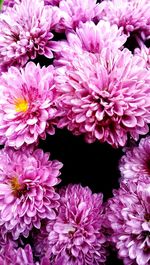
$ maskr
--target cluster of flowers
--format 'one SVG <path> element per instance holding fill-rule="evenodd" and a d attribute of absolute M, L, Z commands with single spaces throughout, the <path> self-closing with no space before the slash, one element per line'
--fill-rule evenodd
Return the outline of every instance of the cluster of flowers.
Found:
<path fill-rule="evenodd" d="M 125 265 L 150 265 L 150 137 L 145 137 L 147 138 L 141 140 L 139 146 L 134 147 L 126 151 L 126 154 L 122 158 L 120 162 L 120 169 L 122 177 L 119 190 L 113 190 L 114 197 L 108 200 L 106 208 L 106 221 L 105 226 L 109 229 L 110 237 L 109 239 L 111 244 L 115 245 L 118 250 L 119 257 L 123 259 Z"/>
<path fill-rule="evenodd" d="M 122 147 L 126 145 L 128 139 L 138 140 L 140 135 L 145 135 L 149 132 L 150 114 L 150 50 L 147 46 L 150 36 L 150 0 L 105 0 L 98 3 L 94 0 L 5 0 L 0 15 L 0 144 L 5 146 L 0 152 L 0 265 L 90 265 L 105 264 L 107 253 L 107 245 L 111 244 L 118 249 L 118 255 L 126 265 L 149 265 L 150 259 L 150 137 L 142 139 L 139 146 L 127 151 L 121 160 L 119 166 L 122 177 L 119 190 L 114 191 L 114 196 L 104 205 L 102 194 L 93 194 L 88 187 L 83 187 L 79 184 L 66 186 L 60 189 L 56 187 L 60 182 L 59 176 L 62 163 L 56 160 L 49 160 L 49 154 L 38 148 L 39 139 L 45 140 L 47 133 L 51 135 L 55 134 L 55 128 L 66 128 L 75 135 L 83 135 L 87 144 L 95 141 L 106 142 L 114 147 Z M 47 67 L 36 63 L 45 59 L 49 62 Z"/>

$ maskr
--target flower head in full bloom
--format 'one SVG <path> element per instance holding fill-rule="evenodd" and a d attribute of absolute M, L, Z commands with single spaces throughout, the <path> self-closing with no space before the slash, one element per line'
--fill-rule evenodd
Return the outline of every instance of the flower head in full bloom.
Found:
<path fill-rule="evenodd" d="M 59 4 L 59 9 L 58 7 L 57 13 L 59 13 L 59 17 L 60 17 L 58 24 L 56 27 L 57 31 L 63 31 L 67 29 L 73 29 L 75 30 L 78 26 L 80 22 L 86 23 L 84 22 L 89 21 L 95 20 L 94 19 L 95 17 L 97 12 L 98 4 L 95 3 L 98 1 L 94 0 L 61 0 Z"/>
<path fill-rule="evenodd" d="M 126 35 L 122 33 L 122 28 L 118 29 L 118 25 L 111 25 L 109 21 L 107 21 L 101 20 L 97 25 L 92 21 L 88 21 L 85 23 L 80 22 L 79 26 L 75 29 L 77 30 L 73 32 L 68 31 L 66 34 L 67 40 L 53 42 L 51 47 L 55 53 L 55 58 L 63 57 L 67 56 L 68 58 L 69 54 L 71 57 L 75 55 L 75 51 L 77 53 L 80 51 L 82 54 L 82 49 L 89 52 L 94 53 L 100 53 L 104 47 L 114 49 L 122 49 L 123 46 L 127 39 Z"/>
<path fill-rule="evenodd" d="M 129 149 L 121 159 L 120 164 L 120 170 L 122 175 L 125 180 L 133 179 L 137 179 L 141 177 L 148 177 L 150 180 L 150 137 L 147 137 L 140 140 L 139 146 Z"/>
<path fill-rule="evenodd" d="M 113 242 L 118 250 L 118 255 L 123 261 L 125 265 L 130 265 L 134 264 L 141 265 L 148 265 L 150 262 L 150 182 L 140 181 L 137 183 L 130 181 L 126 184 L 122 183 L 120 188 L 118 191 L 114 191 L 114 197 L 109 200 L 108 203 L 106 213 L 107 227 L 110 229 L 110 241 Z"/>
<path fill-rule="evenodd" d="M 55 121 L 57 110 L 55 104 L 56 95 L 56 91 L 54 81 L 54 70 L 53 66 L 46 67 L 40 68 L 39 64 L 36 66 L 33 62 L 29 62 L 24 69 L 20 69 L 20 70 L 15 67 L 10 67 L 7 73 L 3 73 L 0 79 L 0 142 L 17 148 L 25 144 L 29 144 L 36 143 L 39 137 L 43 139 L 46 137 L 46 132 L 53 135 L 55 131 L 54 127 L 56 120 Z"/>
<path fill-rule="evenodd" d="M 7 9 L 4 13 L 0 14 L 0 64 L 1 70 L 5 71 L 10 65 L 23 66 L 26 64 L 29 59 L 35 59 L 39 55 L 43 55 L 49 58 L 53 57 L 50 47 L 50 42 L 54 35 L 50 32 L 53 26 L 53 22 L 55 24 L 52 7 L 48 6 L 44 6 L 44 0 L 23 0 L 16 4 L 11 8 Z"/>
<path fill-rule="evenodd" d="M 101 19 L 102 18 L 107 20 L 111 22 L 111 24 L 115 24 L 123 28 L 124 34 L 125 32 L 128 36 L 132 31 L 137 32 L 144 38 L 149 36 L 150 34 L 150 20 L 149 16 L 150 4 L 149 0 L 111 0 L 113 1 L 107 0 L 109 1 L 103 1 L 99 6 L 100 14 L 99 18 Z"/>
<path fill-rule="evenodd" d="M 29 244 L 27 245 L 23 248 L 19 247 L 20 248 L 14 248 L 12 244 L 7 244 L 2 250 L 1 248 L 0 255 L 0 264 L 3 265 L 19 265 L 17 264 L 24 265 L 50 265 L 48 259 L 44 258 L 40 261 L 42 262 L 34 262 L 32 250 L 30 245 Z"/>
<path fill-rule="evenodd" d="M 20 235 L 27 237 L 33 226 L 39 229 L 41 224 L 41 220 L 45 218 L 52 220 L 55 219 L 56 215 L 55 211 L 59 205 L 59 195 L 55 192 L 54 187 L 61 181 L 58 177 L 60 174 L 60 169 L 63 164 L 56 160 L 53 161 L 49 160 L 49 154 L 39 149 L 35 150 L 31 147 L 25 148 L 16 151 L 10 148 L 6 148 L 0 151 L 0 225 L 4 236 L 8 232 L 12 234 L 14 240 L 18 239 Z"/>
<path fill-rule="evenodd" d="M 113 146 L 116 147 L 125 145 L 127 140 L 127 134 L 130 134 L 136 141 L 140 134 L 145 134 L 149 131 L 148 124 L 150 121 L 150 82 L 149 71 L 143 67 L 145 65 L 145 61 L 140 57 L 134 56 L 126 49 L 113 51 L 108 48 L 103 48 L 100 54 L 93 54 L 83 50 L 75 51 L 74 56 L 70 56 L 71 52 L 67 55 L 63 56 L 58 59 L 57 64 L 63 65 L 62 67 L 58 67 L 56 81 L 58 90 L 62 95 L 59 102 L 60 106 L 60 109 L 64 109 L 65 113 L 58 124 L 60 128 L 66 127 L 76 135 L 84 134 L 87 142 L 89 143 L 93 142 L 97 139 L 101 142 L 107 142 Z M 72 47 L 72 55 L 74 51 Z"/>
<path fill-rule="evenodd" d="M 93 194 L 88 187 L 83 188 L 81 185 L 69 185 L 69 186 L 60 190 L 60 205 L 57 216 L 56 220 L 51 222 L 47 225 L 48 237 L 49 252 L 51 253 L 50 259 L 53 261 L 52 264 L 71 265 L 73 264 L 78 265 L 104 264 L 106 257 L 106 252 L 105 247 L 106 239 L 103 233 L 102 227 L 103 217 L 102 194 Z M 41 240 L 41 246 L 43 243 Z"/>

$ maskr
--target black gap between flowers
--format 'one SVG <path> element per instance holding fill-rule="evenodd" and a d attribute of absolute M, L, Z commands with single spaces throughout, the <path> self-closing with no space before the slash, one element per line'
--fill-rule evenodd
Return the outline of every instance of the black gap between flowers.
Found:
<path fill-rule="evenodd" d="M 61 182 L 58 187 L 64 186 L 64 185 L 79 183 L 83 186 L 89 186 L 94 193 L 102 192 L 104 195 L 104 201 L 113 196 L 112 195 L 112 189 L 119 187 L 119 182 L 120 174 L 118 168 L 118 162 L 122 154 L 121 149 L 114 149 L 109 145 L 104 143 L 104 144 L 97 142 L 91 144 L 85 143 L 85 142 L 82 136 L 75 136 L 71 133 L 66 130 L 57 130 L 54 136 L 47 135 L 46 141 L 40 141 L 39 147 L 43 149 L 45 153 L 46 151 L 51 153 L 50 159 L 56 159 L 60 161 L 64 164 L 63 168 L 61 170 L 62 173 L 60 177 L 62 181 Z"/>
<path fill-rule="evenodd" d="M 38 64 L 39 63 L 41 67 L 45 66 L 48 67 L 48 66 L 53 64 L 53 59 L 54 58 L 50 59 L 42 55 L 39 55 L 35 58 L 37 59 L 31 60 L 36 64 Z"/>
<path fill-rule="evenodd" d="M 149 48 L 150 48 L 150 39 L 147 39 L 145 42 L 146 47 Z"/>
<path fill-rule="evenodd" d="M 107 258 L 106 265 L 123 265 L 123 261 L 119 260 L 117 257 L 117 252 L 113 251 L 110 249 L 109 252 L 110 254 Z"/>
<path fill-rule="evenodd" d="M 135 32 L 131 32 L 129 38 L 128 36 L 126 43 L 125 41 L 124 47 L 127 48 L 133 53 L 136 48 L 139 48 L 139 45 L 137 40 L 138 32 L 134 31 Z"/>
<path fill-rule="evenodd" d="M 53 32 L 52 30 L 52 32 L 54 36 L 52 40 L 53 41 L 66 40 L 66 34 L 65 33 L 61 33 Z"/>

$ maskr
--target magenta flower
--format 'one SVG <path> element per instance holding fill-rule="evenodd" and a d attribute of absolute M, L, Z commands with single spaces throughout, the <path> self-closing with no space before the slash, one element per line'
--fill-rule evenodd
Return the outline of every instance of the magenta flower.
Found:
<path fill-rule="evenodd" d="M 94 0 L 61 0 L 59 4 L 59 8 L 57 11 L 60 15 L 60 19 L 58 24 L 55 29 L 57 31 L 63 31 L 66 29 L 74 29 L 78 26 L 80 22 L 84 22 L 93 20 L 97 14 L 98 4 L 95 3 L 98 1 Z"/>
<path fill-rule="evenodd" d="M 78 28 L 76 28 L 76 32 L 70 32 L 70 31 L 66 33 L 67 39 L 66 41 L 59 41 L 53 42 L 51 47 L 55 53 L 55 56 L 57 59 L 61 57 L 65 57 L 70 55 L 71 58 L 75 56 L 75 53 L 79 54 L 77 53 L 81 52 L 82 54 L 82 49 L 88 51 L 92 53 L 99 53 L 101 52 L 103 48 L 109 47 L 114 50 L 114 49 L 118 49 L 122 48 L 127 39 L 126 35 L 122 33 L 122 28 L 118 29 L 118 25 L 112 25 L 107 21 L 101 20 L 96 26 L 93 21 L 89 21 L 85 23 L 80 23 Z"/>
<path fill-rule="evenodd" d="M 150 182 L 138 181 L 140 182 L 136 183 L 130 181 L 126 184 L 122 183 L 121 187 L 118 191 L 114 191 L 114 197 L 110 199 L 107 206 L 106 216 L 107 222 L 108 220 L 107 226 L 111 231 L 110 235 L 110 239 L 115 245 L 118 250 L 119 257 L 123 260 L 126 265 L 134 264 L 141 265 L 148 265 L 150 261 Z"/>
<path fill-rule="evenodd" d="M 102 198 L 102 194 L 92 194 L 88 187 L 83 188 L 81 185 L 69 185 L 69 186 L 60 190 L 60 198 L 61 196 L 60 206 L 56 220 L 54 222 L 50 222 L 47 226 L 47 230 L 49 234 L 48 239 L 49 248 L 47 253 L 51 253 L 52 264 L 71 265 L 73 264 L 78 265 L 104 264 L 106 257 L 106 252 L 105 247 L 106 239 L 103 233 L 102 227 L 103 221 L 103 213 Z M 41 240 L 41 247 L 45 241 Z M 38 247 L 39 250 L 39 244 Z"/>
<path fill-rule="evenodd" d="M 137 179 L 140 177 L 150 177 L 150 137 L 148 137 L 146 138 L 141 140 L 138 147 L 134 147 L 128 150 L 122 158 L 120 162 L 120 169 L 122 176 L 124 179 L 124 180 L 128 181 L 128 179 Z"/>
<path fill-rule="evenodd" d="M 72 48 L 72 53 L 66 54 L 57 61 L 57 64 L 63 65 L 65 66 L 57 68 L 57 76 L 56 81 L 58 90 L 62 93 L 59 104 L 61 109 L 65 110 L 65 114 L 60 120 L 57 126 L 61 128 L 66 127 L 76 135 L 84 134 L 87 142 L 89 143 L 93 142 L 97 139 L 101 142 L 107 142 L 115 147 L 124 146 L 126 143 L 128 132 L 136 141 L 140 134 L 146 134 L 149 130 L 147 123 L 150 123 L 150 82 L 149 71 L 144 68 L 145 62 L 141 57 L 133 56 L 126 48 L 122 51 L 118 50 L 103 49 L 99 55 L 90 53 L 80 49 Z"/>
<path fill-rule="evenodd" d="M 150 4 L 149 0 L 116 0 L 108 1 L 110 0 L 106 1 L 103 1 L 99 6 L 99 19 L 103 18 L 111 22 L 111 24 L 115 24 L 123 28 L 124 33 L 128 34 L 134 31 L 135 32 L 139 32 L 137 33 L 142 35 L 140 36 L 144 38 L 150 35 L 150 20 L 149 16 Z"/>
<path fill-rule="evenodd" d="M 39 55 L 43 55 L 49 58 L 53 57 L 50 47 L 50 43 L 52 38 L 53 38 L 53 34 L 50 32 L 53 26 L 56 22 L 54 17 L 52 8 L 49 6 L 44 6 L 44 0 L 22 0 L 21 3 L 15 4 L 13 8 L 7 10 L 7 12 L 0 14 L 0 64 L 1 68 L 5 71 L 10 65 L 23 66 L 26 64 L 29 59 L 35 59 Z"/>
<path fill-rule="evenodd" d="M 50 264 L 48 260 L 49 259 L 43 258 L 40 263 L 38 262 L 34 262 L 31 246 L 29 244 L 24 247 L 24 249 L 20 247 L 21 248 L 14 248 L 12 244 L 7 244 L 2 250 L 1 248 L 0 255 L 0 264 L 3 265 L 19 265 L 17 264 L 24 265 L 50 265 Z"/>
<path fill-rule="evenodd" d="M 4 235 L 8 232 L 12 234 L 14 240 L 18 239 L 20 235 L 28 237 L 29 233 L 33 226 L 39 229 L 41 225 L 41 220 L 45 218 L 50 219 L 50 220 L 55 219 L 56 215 L 55 211 L 59 205 L 58 198 L 59 200 L 59 195 L 55 192 L 54 187 L 61 181 L 58 177 L 60 174 L 60 169 L 63 165 L 58 161 L 50 161 L 48 152 L 45 155 L 41 149 L 34 150 L 27 148 L 17 151 L 10 148 L 6 148 L 0 151 L 0 167 L 1 171 L 0 188 L 0 224 Z"/>
<path fill-rule="evenodd" d="M 145 67 L 148 69 L 150 69 L 150 48 L 148 48 L 143 44 L 140 50 L 139 48 L 135 49 L 134 53 L 137 54 L 139 55 L 137 56 L 141 56 L 145 61 Z"/>
<path fill-rule="evenodd" d="M 0 104 L 0 142 L 10 146 L 19 147 L 25 144 L 29 144 L 36 143 L 39 137 L 45 140 L 47 131 L 50 134 L 54 134 L 55 132 L 54 126 L 56 123 L 57 110 L 55 105 L 55 101 L 57 96 L 54 80 L 54 70 L 52 65 L 47 68 L 43 67 L 42 70 L 38 64 L 37 67 L 34 63 L 30 62 L 26 66 L 24 70 L 13 67 L 9 67 L 8 73 L 4 73 L 0 79 L 0 87 L 1 91 Z"/>
<path fill-rule="evenodd" d="M 122 33 L 122 28 L 118 29 L 118 25 L 111 25 L 109 21 L 107 21 L 101 20 L 96 26 L 92 21 L 84 23 L 80 23 L 79 28 L 76 29 L 77 34 L 82 44 L 82 48 L 90 52 L 97 53 L 101 52 L 102 49 L 106 47 L 112 47 L 113 49 L 117 49 L 122 47 L 126 41 L 127 40 L 127 36 L 126 35 Z"/>

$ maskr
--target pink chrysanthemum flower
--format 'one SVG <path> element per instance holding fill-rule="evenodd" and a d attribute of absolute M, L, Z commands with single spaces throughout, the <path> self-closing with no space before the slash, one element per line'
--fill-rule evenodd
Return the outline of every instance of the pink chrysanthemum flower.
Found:
<path fill-rule="evenodd" d="M 145 61 L 145 67 L 148 69 L 150 69 L 150 48 L 148 48 L 144 45 L 142 45 L 141 49 L 135 49 L 134 53 L 137 54 L 139 55 L 137 56 L 141 56 Z"/>
<path fill-rule="evenodd" d="M 99 6 L 100 13 L 99 17 L 100 19 L 102 18 L 110 21 L 112 23 L 110 24 L 115 24 L 119 26 L 119 27 L 123 27 L 124 33 L 128 34 L 134 31 L 134 32 L 138 32 L 143 38 L 150 35 L 150 20 L 149 15 L 150 5 L 150 1 L 148 0 L 115 0 L 109 1 L 103 1 Z"/>
<path fill-rule="evenodd" d="M 40 261 L 42 262 L 34 262 L 32 250 L 30 245 L 27 245 L 23 248 L 17 248 L 19 249 L 14 248 L 12 244 L 7 244 L 2 250 L 1 248 L 0 255 L 0 264 L 3 265 L 39 265 L 50 265 L 50 263 L 48 259 L 44 258 Z"/>
<path fill-rule="evenodd" d="M 118 29 L 118 25 L 111 25 L 109 21 L 107 21 L 101 20 L 96 26 L 92 21 L 84 23 L 80 23 L 79 28 L 76 29 L 77 36 L 78 36 L 84 49 L 90 52 L 97 53 L 101 52 L 102 48 L 108 47 L 112 46 L 111 47 L 115 49 L 121 48 L 126 41 L 127 40 L 127 36 L 126 35 L 122 33 L 122 28 Z"/>
<path fill-rule="evenodd" d="M 91 190 L 87 187 L 84 188 L 80 185 L 69 185 L 69 186 L 60 190 L 60 196 L 61 198 L 60 205 L 57 217 L 55 221 L 51 222 L 47 225 L 49 250 L 51 252 L 51 256 L 52 264 L 71 265 L 83 265 L 100 264 L 104 264 L 106 257 L 106 252 L 105 247 L 106 239 L 103 233 L 102 229 L 103 217 L 102 194 L 92 194 Z M 44 243 L 41 241 L 41 245 Z"/>
<path fill-rule="evenodd" d="M 60 14 L 60 19 L 58 24 L 56 27 L 56 29 L 58 32 L 67 29 L 74 29 L 78 26 L 80 22 L 84 22 L 93 20 L 95 17 L 97 12 L 98 6 L 99 5 L 95 3 L 98 1 L 94 0 L 61 0 L 59 4 L 59 8 L 57 12 Z"/>
<path fill-rule="evenodd" d="M 53 34 L 50 32 L 53 26 L 56 22 L 54 16 L 52 8 L 49 6 L 44 6 L 44 0 L 22 0 L 21 3 L 16 4 L 10 9 L 0 15 L 0 63 L 1 69 L 5 71 L 10 65 L 24 66 L 29 59 L 33 59 L 37 57 L 37 55 L 43 55 L 49 58 L 53 57 L 50 47 L 50 43 L 52 38 L 53 38 Z"/>
<path fill-rule="evenodd" d="M 51 219 L 55 219 L 56 215 L 55 211 L 59 205 L 58 198 L 59 200 L 59 195 L 55 192 L 54 187 L 61 181 L 58 177 L 60 174 L 60 169 L 63 165 L 58 161 L 50 161 L 48 152 L 45 155 L 41 149 L 34 150 L 27 148 L 20 150 L 16 151 L 10 148 L 7 148 L 0 151 L 0 170 L 1 168 L 0 177 L 0 224 L 2 228 L 3 234 L 8 232 L 12 234 L 14 240 L 18 239 L 21 234 L 26 237 L 28 236 L 29 232 L 33 226 L 39 229 L 41 225 L 41 219 L 47 218 L 51 220 Z"/>
<path fill-rule="evenodd" d="M 124 156 L 122 158 L 120 162 L 120 169 L 122 176 L 126 181 L 129 179 L 137 179 L 140 177 L 149 177 L 150 179 L 150 137 L 148 137 L 146 138 L 141 140 L 138 147 L 133 147 L 133 148 L 128 150 Z"/>
<path fill-rule="evenodd" d="M 29 62 L 24 69 L 18 69 L 14 67 L 10 67 L 7 73 L 3 73 L 0 79 L 0 140 L 1 144 L 5 143 L 10 146 L 19 147 L 25 144 L 31 144 L 37 142 L 39 137 L 45 140 L 47 131 L 50 135 L 55 133 L 54 125 L 56 124 L 57 109 L 56 108 L 55 101 L 57 97 L 54 80 L 54 70 L 53 66 L 46 67 L 40 68 L 39 64 L 36 66 L 33 62 Z"/>
<path fill-rule="evenodd" d="M 62 57 L 69 56 L 69 53 L 71 57 L 75 55 L 75 51 L 77 53 L 80 51 L 82 54 L 82 49 L 88 51 L 92 53 L 100 53 L 104 47 L 110 47 L 113 49 L 118 49 L 122 48 L 127 39 L 126 35 L 122 33 L 122 29 L 118 29 L 118 25 L 112 25 L 107 21 L 101 20 L 96 26 L 93 21 L 89 21 L 85 23 L 81 22 L 76 30 L 76 32 L 67 32 L 66 34 L 67 40 L 61 41 L 53 42 L 51 48 L 52 46 L 53 51 L 55 51 L 55 56 L 57 59 L 61 56 Z"/>
<path fill-rule="evenodd" d="M 138 184 L 130 181 L 126 184 L 122 184 L 121 188 L 117 191 L 114 191 L 114 197 L 109 200 L 106 213 L 107 225 L 110 231 L 110 239 L 116 246 L 118 250 L 118 254 L 121 259 L 123 259 L 125 265 L 135 264 L 138 265 L 146 265 L 150 264 L 150 182 L 139 181 Z"/>
<path fill-rule="evenodd" d="M 64 109 L 65 115 L 60 120 L 57 126 L 61 128 L 66 127 L 76 135 L 84 134 L 87 142 L 89 143 L 93 142 L 97 139 L 101 142 L 107 142 L 113 146 L 116 147 L 125 145 L 127 140 L 127 134 L 130 134 L 136 141 L 140 134 L 146 134 L 149 130 L 147 123 L 150 123 L 150 82 L 149 71 L 143 67 L 146 62 L 137 56 L 134 56 L 126 49 L 113 52 L 109 48 L 104 48 L 99 55 L 90 53 L 83 50 L 78 52 L 75 51 L 75 55 L 71 57 L 70 54 L 60 58 L 57 63 L 64 64 L 64 67 L 58 67 L 56 81 L 58 90 L 62 93 L 59 104 L 60 104 L 60 109 Z"/>

